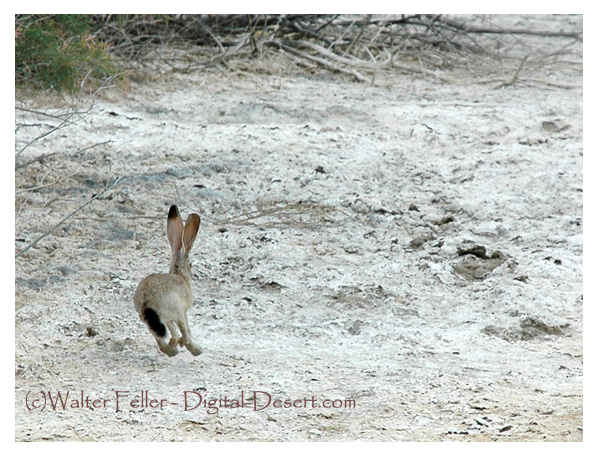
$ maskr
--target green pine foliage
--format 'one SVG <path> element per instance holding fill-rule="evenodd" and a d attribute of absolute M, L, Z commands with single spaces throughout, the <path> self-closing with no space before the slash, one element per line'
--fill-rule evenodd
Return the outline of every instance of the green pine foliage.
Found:
<path fill-rule="evenodd" d="M 106 46 L 93 35 L 93 23 L 90 17 L 83 15 L 15 15 L 15 81 L 16 85 L 33 84 L 45 89 L 54 89 L 59 92 L 75 92 L 81 89 L 82 83 L 97 85 L 116 74 L 117 70 L 115 62 L 106 54 Z"/>

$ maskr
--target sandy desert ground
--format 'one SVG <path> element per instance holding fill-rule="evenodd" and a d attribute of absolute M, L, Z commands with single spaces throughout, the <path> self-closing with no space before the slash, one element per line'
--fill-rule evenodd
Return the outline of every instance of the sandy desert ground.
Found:
<path fill-rule="evenodd" d="M 451 83 L 415 74 L 388 74 L 369 85 L 326 72 L 291 71 L 274 59 L 255 69 L 174 74 L 101 92 L 82 115 L 16 157 L 16 254 L 83 204 L 98 196 L 16 260 L 15 423 L 17 441 L 357 440 L 362 441 L 582 441 L 583 435 L 582 254 L 583 168 L 582 43 L 577 43 L 562 57 L 524 73 L 515 85 L 501 86 L 502 79 L 450 73 Z M 192 257 L 195 304 L 189 314 L 192 333 L 204 352 L 196 358 L 184 350 L 171 359 L 162 354 L 133 308 L 132 297 L 138 282 L 149 273 L 168 270 L 169 250 L 164 230 L 169 205 L 178 204 L 184 216 L 197 211 L 203 220 Z M 65 112 L 52 97 L 16 97 L 16 150 L 61 121 L 47 115 Z M 582 31 L 582 16 L 535 18 L 536 27 Z M 536 49 L 555 50 L 566 42 L 547 37 L 530 37 Z M 66 402 L 52 407 L 59 393 Z"/>

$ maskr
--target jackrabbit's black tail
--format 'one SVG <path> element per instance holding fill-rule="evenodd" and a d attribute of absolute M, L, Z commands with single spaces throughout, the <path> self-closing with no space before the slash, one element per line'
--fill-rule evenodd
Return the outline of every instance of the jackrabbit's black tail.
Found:
<path fill-rule="evenodd" d="M 161 321 L 159 316 L 155 310 L 151 308 L 146 308 L 143 313 L 144 320 L 155 334 L 163 339 L 166 335 L 166 329 L 165 325 Z"/>

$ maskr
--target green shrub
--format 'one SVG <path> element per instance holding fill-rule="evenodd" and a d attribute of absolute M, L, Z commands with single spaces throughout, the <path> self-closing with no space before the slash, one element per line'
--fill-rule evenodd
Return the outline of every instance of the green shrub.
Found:
<path fill-rule="evenodd" d="M 59 92 L 66 91 L 72 92 L 81 89 L 82 82 L 97 84 L 116 74 L 116 65 L 106 53 L 106 46 L 95 37 L 92 32 L 93 24 L 90 17 L 83 15 L 15 15 L 15 84 L 35 83 L 45 89 L 52 88 Z"/>

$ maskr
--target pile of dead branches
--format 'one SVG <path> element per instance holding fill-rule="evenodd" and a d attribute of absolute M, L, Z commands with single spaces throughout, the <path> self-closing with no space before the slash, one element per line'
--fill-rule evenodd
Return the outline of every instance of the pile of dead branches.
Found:
<path fill-rule="evenodd" d="M 441 79 L 443 71 L 458 68 L 478 68 L 483 65 L 505 59 L 504 46 L 498 46 L 499 36 L 541 35 L 567 39 L 571 42 L 581 41 L 581 34 L 573 32 L 549 32 L 526 30 L 503 29 L 491 24 L 487 27 L 474 27 L 442 15 L 247 15 L 96 15 L 94 19 L 99 29 L 98 35 L 108 43 L 112 52 L 125 60 L 141 62 L 155 52 L 158 46 L 192 46 L 203 51 L 189 52 L 183 57 L 163 59 L 176 71 L 190 71 L 205 67 L 222 65 L 234 58 L 263 56 L 272 53 L 282 54 L 303 68 L 312 69 L 322 68 L 335 72 L 345 73 L 360 81 L 371 82 L 378 71 L 393 69 L 424 74 Z"/>

